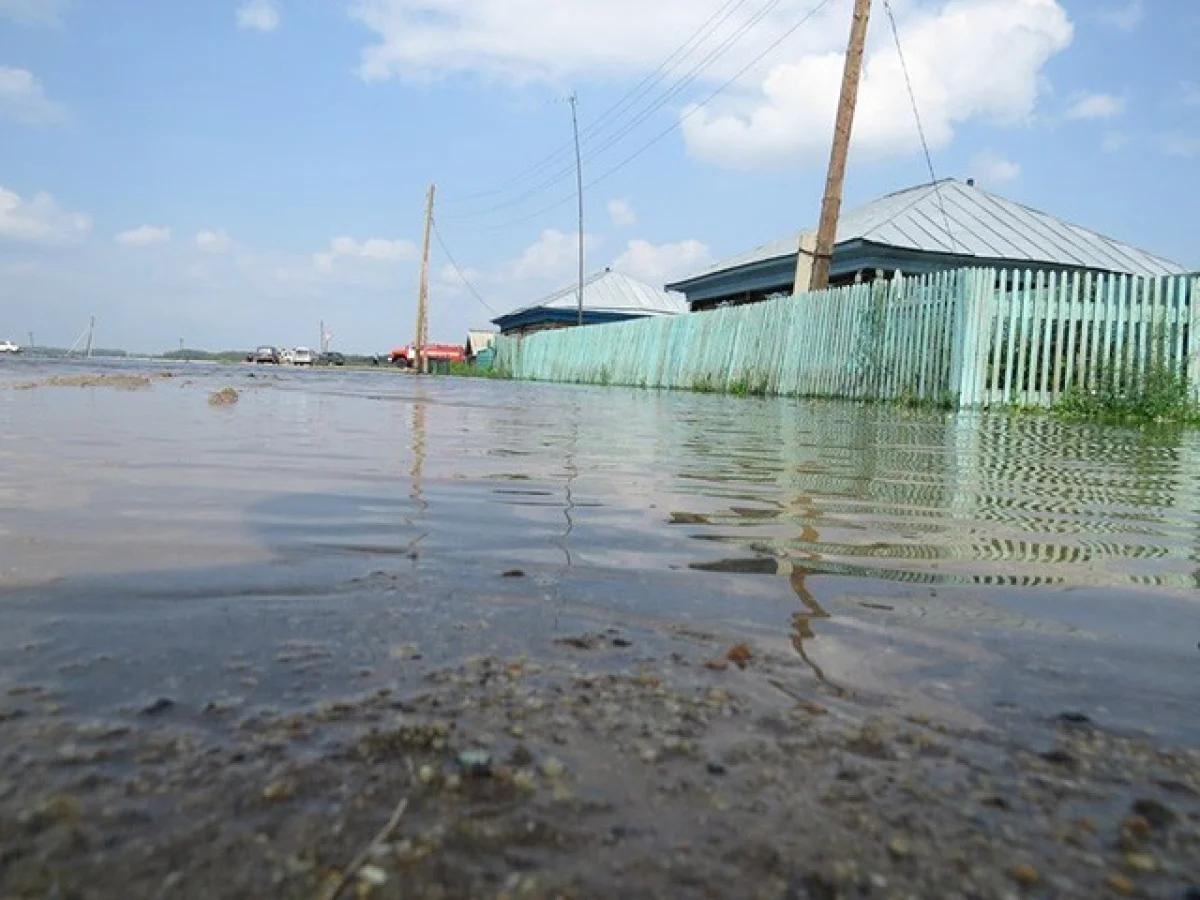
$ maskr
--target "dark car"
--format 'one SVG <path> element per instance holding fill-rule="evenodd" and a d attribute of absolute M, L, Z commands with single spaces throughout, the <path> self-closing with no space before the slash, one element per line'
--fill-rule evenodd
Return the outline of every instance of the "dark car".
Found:
<path fill-rule="evenodd" d="M 280 356 L 278 350 L 271 346 L 260 346 L 253 355 L 253 361 L 258 364 L 280 364 Z"/>
<path fill-rule="evenodd" d="M 338 352 L 329 351 L 319 355 L 317 362 L 318 365 L 324 365 L 343 366 L 345 363 L 345 356 Z"/>

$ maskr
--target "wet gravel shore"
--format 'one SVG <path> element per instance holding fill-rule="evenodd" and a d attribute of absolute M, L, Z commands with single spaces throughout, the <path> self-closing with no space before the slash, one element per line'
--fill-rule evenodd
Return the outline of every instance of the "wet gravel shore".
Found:
<path fill-rule="evenodd" d="M 363 680 L 375 686 L 399 674 L 410 689 L 336 690 L 306 707 L 283 710 L 228 694 L 193 710 L 165 695 L 104 719 L 69 714 L 70 699 L 38 685 L 8 685 L 0 703 L 0 897 L 329 897 L 348 863 L 367 847 L 402 800 L 407 802 L 397 825 L 350 876 L 342 896 L 414 898 L 532 897 L 819 898 L 1200 897 L 1200 753 L 1160 745 L 1147 735 L 1117 734 L 1078 712 L 1021 724 L 1019 741 L 1010 727 L 965 731 L 918 715 L 906 718 L 838 702 L 816 684 L 799 691 L 788 688 L 786 667 L 751 646 L 726 647 L 707 635 L 673 634 L 669 652 L 648 653 L 622 632 L 597 630 L 548 641 L 536 657 L 479 655 L 452 665 L 428 665 L 415 648 L 401 649 Z M 280 648 L 271 664 L 304 668 L 323 656 L 319 644 L 290 643 Z M 232 659 L 228 673 L 249 688 L 266 664 Z"/>

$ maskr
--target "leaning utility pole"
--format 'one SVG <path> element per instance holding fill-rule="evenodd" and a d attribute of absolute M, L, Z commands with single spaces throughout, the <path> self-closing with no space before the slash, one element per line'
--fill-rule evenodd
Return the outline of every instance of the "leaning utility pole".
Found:
<path fill-rule="evenodd" d="M 577 95 L 573 93 L 569 99 L 571 107 L 576 160 L 577 178 L 578 213 L 578 274 L 577 297 L 577 325 L 583 325 L 583 291 L 585 264 L 584 259 L 584 216 L 581 156 L 577 114 Z"/>
<path fill-rule="evenodd" d="M 810 290 L 821 290 L 827 287 L 841 204 L 846 164 L 860 79 L 871 0 L 855 0 L 850 37 L 845 60 L 842 84 L 828 171 L 814 253 Z"/>
<path fill-rule="evenodd" d="M 427 339 L 428 273 L 429 255 L 435 193 L 435 184 L 431 183 L 428 190 L 424 231 L 419 293 L 417 312 L 414 367 L 419 374 L 427 373 L 428 369 L 425 353 L 425 346 Z"/>

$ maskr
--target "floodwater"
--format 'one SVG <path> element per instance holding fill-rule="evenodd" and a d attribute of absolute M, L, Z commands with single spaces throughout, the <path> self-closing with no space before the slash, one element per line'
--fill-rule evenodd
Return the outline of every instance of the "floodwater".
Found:
<path fill-rule="evenodd" d="M 603 625 L 686 626 L 799 651 L 813 676 L 840 694 L 949 709 L 976 720 L 997 703 L 1040 709 L 1077 708 L 1124 725 L 1200 738 L 1195 704 L 1200 662 L 1200 442 L 1196 435 L 1061 424 L 1047 418 L 909 411 L 873 406 L 443 378 L 415 379 L 389 371 L 257 369 L 247 366 L 51 363 L 15 359 L 0 366 L 0 645 L 9 667 L 14 645 L 38 639 L 50 622 L 84 653 L 89 633 L 111 630 L 109 652 L 132 658 L 155 653 L 138 635 L 149 619 L 186 647 L 189 627 L 212 628 L 204 652 L 231 651 L 273 625 L 262 610 L 321 596 L 334 603 L 350 640 L 358 627 L 353 598 L 375 593 L 370 580 L 389 577 L 393 611 L 416 598 L 439 607 L 438 620 L 486 613 L 515 645 L 527 628 L 554 634 L 566 614 Z M 150 375 L 149 388 L 48 386 L 44 380 L 90 372 Z M 426 621 L 410 623 L 415 639 L 454 657 L 454 641 Z M 241 392 L 229 408 L 209 406 L 208 394 L 229 384 Z"/>
<path fill-rule="evenodd" d="M 942 413 L 875 406 L 403 375 L 394 371 L 0 360 L 0 895 L 16 897 L 330 897 L 356 855 L 376 861 L 358 870 L 357 897 L 975 897 L 1128 895 L 1180 898 L 1200 889 L 1200 601 L 1200 442 L 1195 434 L 1062 424 L 1045 417 Z M 369 847 L 399 796 L 408 812 Z M 236 403 L 210 402 L 232 386 Z"/>

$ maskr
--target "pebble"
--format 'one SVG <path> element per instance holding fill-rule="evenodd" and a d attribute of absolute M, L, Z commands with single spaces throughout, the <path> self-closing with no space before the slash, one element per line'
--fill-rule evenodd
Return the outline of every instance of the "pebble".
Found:
<path fill-rule="evenodd" d="M 262 798 L 268 801 L 273 801 L 286 799 L 292 796 L 295 792 L 294 786 L 285 780 L 278 780 L 268 784 L 262 791 Z"/>
<path fill-rule="evenodd" d="M 1156 859 L 1152 855 L 1144 853 L 1128 853 L 1125 857 L 1125 865 L 1131 871 L 1144 874 L 1152 873 L 1158 870 L 1158 864 Z"/>
<path fill-rule="evenodd" d="M 888 845 L 889 853 L 895 858 L 900 859 L 905 858 L 911 855 L 912 849 L 908 841 L 902 838 L 897 837 L 892 839 Z"/>
<path fill-rule="evenodd" d="M 1174 824 L 1178 819 L 1178 815 L 1166 805 L 1152 799 L 1138 799 L 1133 803 L 1132 808 L 1133 813 L 1144 820 L 1152 828 L 1156 830 L 1164 830 Z"/>
<path fill-rule="evenodd" d="M 1131 895 L 1135 892 L 1135 887 L 1132 881 L 1124 875 L 1117 873 L 1110 873 L 1106 879 L 1106 884 L 1113 892 L 1126 896 Z"/>
<path fill-rule="evenodd" d="M 527 770 L 520 770 L 513 774 L 512 781 L 513 785 L 519 790 L 525 792 L 529 792 L 535 789 L 536 783 L 533 774 Z"/>
<path fill-rule="evenodd" d="M 561 761 L 554 757 L 550 757 L 543 761 L 541 768 L 543 774 L 548 778 L 557 778 L 563 775 L 565 771 L 565 766 Z"/>
<path fill-rule="evenodd" d="M 430 784 L 434 779 L 436 775 L 435 771 L 431 765 L 422 765 L 418 771 L 418 779 L 424 784 Z"/>
<path fill-rule="evenodd" d="M 175 706 L 175 702 L 169 698 L 165 697 L 159 697 L 141 710 L 141 715 L 152 716 L 158 715 L 167 711 Z"/>
<path fill-rule="evenodd" d="M 1032 886 L 1038 883 L 1040 879 L 1040 874 L 1036 868 L 1029 864 L 1021 864 L 1014 869 L 1012 873 L 1014 879 L 1023 886 L 1028 887 Z"/>
<path fill-rule="evenodd" d="M 727 770 L 725 766 L 719 762 L 715 761 L 709 761 L 706 765 L 706 769 L 709 774 L 718 776 L 726 774 Z"/>
<path fill-rule="evenodd" d="M 357 873 L 357 877 L 375 886 L 383 886 L 387 881 L 388 877 L 386 871 L 380 867 L 375 865 L 368 864 L 362 866 Z"/>
<path fill-rule="evenodd" d="M 492 774 L 492 754 L 479 750 L 470 750 L 459 753 L 458 762 L 464 773 L 474 777 L 485 777 Z"/>

